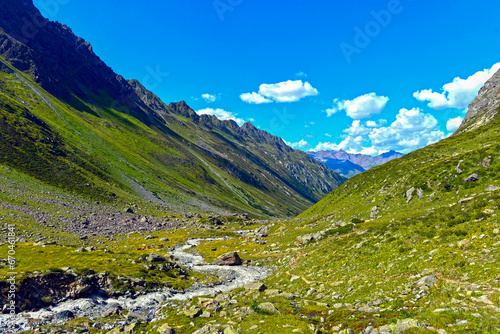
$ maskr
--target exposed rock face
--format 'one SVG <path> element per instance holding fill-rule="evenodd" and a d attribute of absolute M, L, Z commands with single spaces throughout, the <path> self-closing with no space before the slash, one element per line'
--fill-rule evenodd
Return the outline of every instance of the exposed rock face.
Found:
<path fill-rule="evenodd" d="M 478 128 L 488 123 L 498 114 L 500 106 L 500 70 L 495 73 L 491 79 L 487 81 L 485 85 L 480 90 L 478 95 L 469 106 L 468 111 L 464 120 L 459 128 L 455 133 L 455 135 Z"/>
<path fill-rule="evenodd" d="M 237 252 L 229 252 L 225 254 L 224 254 L 217 258 L 214 262 L 214 264 L 219 265 L 223 265 L 232 266 L 241 265 L 242 261 Z"/>
<path fill-rule="evenodd" d="M 150 161 L 161 169 L 187 174 L 185 165 L 198 170 L 197 181 L 223 189 L 223 197 L 201 195 L 196 188 L 189 189 L 175 178 L 169 185 L 175 188 L 189 201 L 206 203 L 208 211 L 227 212 L 229 204 L 223 200 L 234 196 L 240 186 L 240 181 L 257 192 L 276 199 L 279 204 L 268 205 L 269 201 L 258 195 L 251 199 L 242 193 L 237 195 L 238 204 L 231 204 L 229 209 L 233 212 L 245 205 L 244 213 L 271 216 L 293 216 L 303 211 L 342 184 L 346 179 L 299 150 L 293 150 L 280 138 L 257 128 L 249 122 L 240 126 L 232 120 L 223 121 L 212 115 L 199 115 L 183 101 L 175 103 L 166 104 L 136 80 L 126 80 L 111 69 L 94 53 L 90 44 L 76 35 L 65 25 L 45 19 L 30 0 L 3 0 L 0 20 L 0 71 L 11 73 L 13 68 L 23 73 L 18 78 L 23 81 L 28 74 L 37 85 L 26 86 L 27 90 L 37 91 L 35 99 L 50 104 L 54 97 L 71 106 L 71 110 L 105 119 L 109 110 L 127 114 L 150 127 L 162 145 L 177 153 L 175 157 L 169 152 L 160 150 L 149 154 Z M 50 124 L 42 122 L 36 108 L 26 109 L 18 121 L 30 128 L 39 127 L 34 133 L 42 132 L 46 148 L 41 150 L 40 143 L 11 126 L 4 131 L 13 132 L 12 140 L 4 145 L 9 147 L 22 143 L 23 160 L 46 161 L 54 162 L 53 156 L 40 156 L 51 154 L 62 158 L 55 161 L 61 164 L 69 159 L 80 162 L 83 170 L 90 169 L 82 163 L 87 160 L 73 156 L 80 154 L 80 150 L 66 151 L 67 145 L 76 144 L 73 139 L 57 133 Z M 155 197 L 151 191 L 126 180 L 143 198 L 153 201 L 166 201 Z M 39 179 L 38 169 L 26 166 L 24 172 Z M 122 178 L 113 177 L 105 182 L 122 187 Z M 2 162 L 14 164 L 13 159 L 17 157 L 9 153 Z M 99 171 L 100 160 L 96 157 L 95 166 L 99 173 L 105 173 L 105 168 Z M 86 184 L 88 180 L 73 173 L 72 178 L 81 177 L 78 183 Z M 117 128 L 124 124 L 117 119 L 113 119 Z M 221 180 L 212 178 L 213 173 L 222 175 Z M 161 178 L 168 180 L 171 176 L 167 171 Z M 176 132 L 179 127 L 187 128 L 185 132 Z M 39 85 L 52 95 L 39 91 Z M 97 132 L 92 134 L 106 142 Z M 256 203 L 252 208 L 247 207 L 249 202 Z M 134 209 L 126 208 L 128 213 L 133 213 Z M 0 146 L 2 153 L 9 151 Z M 130 146 L 130 151 L 138 149 Z M 55 178 L 47 178 L 49 183 Z M 57 107 L 51 108 L 57 113 Z"/>

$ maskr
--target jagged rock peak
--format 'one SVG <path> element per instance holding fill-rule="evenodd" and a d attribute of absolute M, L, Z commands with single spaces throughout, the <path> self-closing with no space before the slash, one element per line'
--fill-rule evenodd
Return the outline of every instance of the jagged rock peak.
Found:
<path fill-rule="evenodd" d="M 499 113 L 500 105 L 500 69 L 485 84 L 480 90 L 478 95 L 469 106 L 466 116 L 460 127 L 454 135 L 458 134 L 476 129 L 488 123 Z"/>

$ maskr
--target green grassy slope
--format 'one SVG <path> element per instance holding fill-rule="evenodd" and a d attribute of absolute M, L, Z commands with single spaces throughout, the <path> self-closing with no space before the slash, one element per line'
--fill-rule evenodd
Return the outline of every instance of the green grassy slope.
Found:
<path fill-rule="evenodd" d="M 124 110 L 121 105 L 114 107 L 105 96 L 94 96 L 89 102 L 81 101 L 78 109 L 71 105 L 55 98 L 41 88 L 26 75 L 9 66 L 4 59 L 4 70 L 0 72 L 1 146 L 0 162 L 24 172 L 47 183 L 97 200 L 123 202 L 159 203 L 172 210 L 192 210 L 220 212 L 247 212 L 256 216 L 284 215 L 291 216 L 306 208 L 342 181 L 341 177 L 304 158 L 305 154 L 291 150 L 283 142 L 284 153 L 281 147 L 273 147 L 271 142 L 260 145 L 246 137 L 224 132 L 217 128 L 207 129 L 193 123 L 191 119 L 174 113 L 166 114 L 168 125 L 156 120 L 148 125 Z M 323 189 L 305 186 L 305 175 L 293 176 L 286 167 L 276 168 L 276 164 L 282 164 L 275 154 L 281 154 L 280 158 L 296 165 L 300 159 L 305 161 L 301 171 L 311 169 L 310 178 L 319 179 L 312 173 L 320 171 L 327 180 Z"/>

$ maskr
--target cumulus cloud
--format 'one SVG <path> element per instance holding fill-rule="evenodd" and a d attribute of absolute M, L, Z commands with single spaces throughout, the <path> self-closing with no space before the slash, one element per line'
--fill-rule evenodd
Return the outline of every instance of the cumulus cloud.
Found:
<path fill-rule="evenodd" d="M 244 102 L 251 104 L 257 104 L 272 103 L 273 101 L 257 93 L 253 92 L 254 93 L 245 93 L 240 95 L 240 99 Z"/>
<path fill-rule="evenodd" d="M 359 120 L 354 120 L 350 127 L 344 130 L 343 140 L 339 144 L 328 142 L 319 143 L 315 148 L 314 151 L 325 150 L 344 150 L 350 153 L 359 153 L 372 155 L 386 152 L 390 150 L 394 150 L 406 153 L 433 143 L 445 138 L 445 134 L 439 130 L 437 121 L 432 115 L 423 113 L 420 109 L 414 109 L 401 109 L 396 117 L 396 120 L 386 127 L 382 125 L 386 123 L 385 121 L 373 122 L 369 121 L 365 123 Z"/>
<path fill-rule="evenodd" d="M 211 103 L 216 101 L 217 100 L 217 96 L 216 95 L 208 94 L 202 94 L 202 98 L 207 102 Z"/>
<path fill-rule="evenodd" d="M 209 108 L 205 108 L 207 109 L 201 109 L 196 112 L 200 115 L 205 115 L 203 114 L 211 115 L 215 116 L 221 120 L 232 120 L 236 122 L 237 124 L 241 126 L 245 123 L 244 119 L 239 118 L 238 119 L 237 114 L 217 108 L 218 109 Z"/>
<path fill-rule="evenodd" d="M 460 116 L 449 120 L 447 121 L 446 127 L 448 132 L 455 132 L 460 126 L 464 119 Z"/>
<path fill-rule="evenodd" d="M 259 88 L 259 92 L 245 93 L 240 95 L 241 100 L 245 102 L 257 104 L 275 102 L 296 102 L 308 96 L 315 96 L 319 94 L 318 90 L 312 86 L 309 82 L 302 82 L 302 80 L 288 81 L 272 84 L 262 84 Z"/>
<path fill-rule="evenodd" d="M 286 144 L 291 147 L 296 149 L 303 148 L 301 149 L 309 148 L 310 146 L 308 142 L 304 140 L 301 140 L 301 141 L 294 143 L 289 142 L 285 141 Z"/>
<path fill-rule="evenodd" d="M 370 93 L 357 97 L 352 100 L 344 100 L 340 101 L 339 99 L 334 99 L 334 106 L 331 108 L 326 110 L 327 116 L 329 117 L 336 113 L 340 111 L 345 110 L 346 114 L 353 119 L 359 120 L 360 119 L 367 118 L 375 114 L 378 114 L 383 111 L 389 100 L 389 98 L 384 96 L 379 96 L 374 93 Z"/>
<path fill-rule="evenodd" d="M 427 89 L 415 92 L 413 95 L 418 101 L 427 102 L 429 107 L 436 110 L 441 110 L 451 108 L 456 108 L 460 109 L 467 108 L 468 106 L 477 95 L 480 88 L 484 86 L 485 82 L 491 78 L 500 68 L 500 63 L 496 63 L 491 69 L 487 69 L 478 72 L 464 79 L 457 77 L 450 83 L 445 84 L 442 89 L 442 92 L 435 92 L 431 89 Z"/>

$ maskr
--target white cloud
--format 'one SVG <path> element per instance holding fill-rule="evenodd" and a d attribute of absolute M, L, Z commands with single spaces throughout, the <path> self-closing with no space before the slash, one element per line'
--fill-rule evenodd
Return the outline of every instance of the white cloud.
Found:
<path fill-rule="evenodd" d="M 216 95 L 208 94 L 202 94 L 202 97 L 206 102 L 211 103 L 215 102 L 217 100 L 217 96 Z"/>
<path fill-rule="evenodd" d="M 253 92 L 254 93 L 245 93 L 240 95 L 240 99 L 244 102 L 252 104 L 257 104 L 272 103 L 273 101 L 257 93 Z"/>
<path fill-rule="evenodd" d="M 383 119 L 380 119 L 378 122 L 378 123 L 374 121 L 368 121 L 366 122 L 366 126 L 372 128 L 376 128 L 381 127 L 387 123 L 387 120 Z"/>
<path fill-rule="evenodd" d="M 305 77 L 309 76 L 305 73 L 301 71 L 295 74 L 297 75 L 295 76 L 300 77 Z"/>
<path fill-rule="evenodd" d="M 432 115 L 422 113 L 421 109 L 401 109 L 394 122 L 387 126 L 382 126 L 387 122 L 380 119 L 378 123 L 369 121 L 364 123 L 359 120 L 354 120 L 350 127 L 344 130 L 343 140 L 339 144 L 328 142 L 320 143 L 315 147 L 314 151 L 325 150 L 344 150 L 350 153 L 359 153 L 371 155 L 384 153 L 390 150 L 395 150 L 403 153 L 407 153 L 414 150 L 428 145 L 438 141 L 444 138 L 445 134 L 438 129 L 438 122 Z"/>
<path fill-rule="evenodd" d="M 449 120 L 448 121 L 446 127 L 449 133 L 450 132 L 454 132 L 459 128 L 462 123 L 464 119 L 460 116 Z"/>
<path fill-rule="evenodd" d="M 430 89 L 423 90 L 415 92 L 413 95 L 418 101 L 427 101 L 429 107 L 437 110 L 441 110 L 449 108 L 455 108 L 462 109 L 467 107 L 478 94 L 480 88 L 484 86 L 485 82 L 491 78 L 500 68 L 500 63 L 496 63 L 491 69 L 487 69 L 478 72 L 470 76 L 466 79 L 461 79 L 460 77 L 456 77 L 452 82 L 444 85 L 441 93 L 435 92 Z"/>
<path fill-rule="evenodd" d="M 332 137 L 332 135 L 328 133 L 326 133 L 325 136 L 328 137 Z"/>
<path fill-rule="evenodd" d="M 236 123 L 241 126 L 246 122 L 242 119 L 237 117 L 238 114 L 235 114 L 231 112 L 226 111 L 222 109 L 216 108 L 218 109 L 207 108 L 205 109 L 201 109 L 196 112 L 200 115 L 208 114 L 206 115 L 213 115 L 220 119 L 221 120 L 232 120 L 236 122 Z"/>
<path fill-rule="evenodd" d="M 286 144 L 291 147 L 296 149 L 303 148 L 301 149 L 309 148 L 310 146 L 308 142 L 302 139 L 301 141 L 294 143 L 289 142 L 285 141 Z"/>
<path fill-rule="evenodd" d="M 444 133 L 437 128 L 438 122 L 432 115 L 422 113 L 420 109 L 415 108 L 410 110 L 406 109 L 401 109 L 394 122 L 387 127 L 375 128 L 369 136 L 372 146 L 379 151 L 383 151 L 394 150 L 406 153 L 433 143 L 438 141 L 444 138 Z"/>
<path fill-rule="evenodd" d="M 257 104 L 275 102 L 296 102 L 303 98 L 310 96 L 315 96 L 319 94 L 318 90 L 311 86 L 310 82 L 302 82 L 302 80 L 288 81 L 272 84 L 262 84 L 259 88 L 259 92 L 247 93 L 241 94 L 240 97 L 244 102 Z"/>
<path fill-rule="evenodd" d="M 344 100 L 340 101 L 339 99 L 334 99 L 334 106 L 331 108 L 326 110 L 327 116 L 329 117 L 338 112 L 345 109 L 347 115 L 353 119 L 359 120 L 360 119 L 367 118 L 375 114 L 379 114 L 384 109 L 386 105 L 390 98 L 383 96 L 377 96 L 376 93 L 370 93 L 358 97 L 352 100 Z"/>

